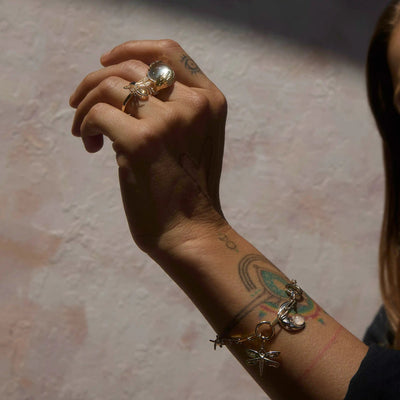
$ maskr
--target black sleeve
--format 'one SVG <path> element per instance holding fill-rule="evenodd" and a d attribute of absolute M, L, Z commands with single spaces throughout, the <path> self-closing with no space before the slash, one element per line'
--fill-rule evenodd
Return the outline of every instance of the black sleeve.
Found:
<path fill-rule="evenodd" d="M 367 354 L 362 362 L 358 371 L 352 379 L 346 396 L 344 400 L 400 400 L 400 351 L 382 348 L 375 346 L 371 346 L 368 351 Z"/>

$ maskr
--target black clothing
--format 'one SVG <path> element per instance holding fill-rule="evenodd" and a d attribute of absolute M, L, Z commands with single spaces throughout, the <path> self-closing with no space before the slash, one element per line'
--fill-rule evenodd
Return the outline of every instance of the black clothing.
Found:
<path fill-rule="evenodd" d="M 359 369 L 355 376 L 351 380 L 347 394 L 344 400 L 400 400 L 400 351 L 378 347 L 374 345 L 370 348 Z"/>
<path fill-rule="evenodd" d="M 400 351 L 388 349 L 393 343 L 394 335 L 391 330 L 390 325 L 383 307 L 382 306 L 369 328 L 367 330 L 363 340 L 370 347 L 366 356 L 362 362 L 358 371 L 352 379 L 349 386 L 348 392 L 344 400 L 400 400 Z"/>
<path fill-rule="evenodd" d="M 376 315 L 372 323 L 367 330 L 364 336 L 363 340 L 365 344 L 369 346 L 376 345 L 380 347 L 389 348 L 393 345 L 394 339 L 394 335 L 391 329 L 390 324 L 385 311 L 384 307 L 382 306 Z"/>

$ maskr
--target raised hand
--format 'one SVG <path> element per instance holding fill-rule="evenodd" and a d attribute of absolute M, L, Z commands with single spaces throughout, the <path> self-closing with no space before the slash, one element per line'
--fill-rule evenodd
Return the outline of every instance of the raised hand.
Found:
<path fill-rule="evenodd" d="M 107 136 L 113 143 L 118 166 L 122 196 L 126 214 L 133 238 L 140 248 L 150 254 L 168 250 L 184 242 L 212 232 L 227 224 L 222 214 L 219 198 L 219 183 L 222 161 L 225 123 L 227 108 L 225 98 L 213 83 L 203 74 L 198 66 L 176 42 L 169 40 L 154 41 L 131 41 L 118 46 L 101 58 L 103 68 L 86 76 L 71 96 L 70 103 L 76 110 L 72 131 L 74 135 L 81 136 L 88 152 L 98 152 L 103 144 L 103 137 Z M 133 101 L 128 103 L 126 113 L 120 109 L 129 92 L 123 88 L 133 81 L 137 82 L 146 75 L 150 64 L 161 59 L 175 71 L 175 82 L 170 88 L 164 89 L 156 96 L 151 96 L 145 101 Z"/>

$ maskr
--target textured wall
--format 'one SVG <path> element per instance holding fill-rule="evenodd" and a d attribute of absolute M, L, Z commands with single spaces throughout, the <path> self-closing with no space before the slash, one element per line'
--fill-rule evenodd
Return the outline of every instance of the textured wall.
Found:
<path fill-rule="evenodd" d="M 214 334 L 197 310 L 159 268 L 135 247 L 130 237 L 121 204 L 114 155 L 109 143 L 99 154 L 87 154 L 80 141 L 69 134 L 74 111 L 68 107 L 68 97 L 85 74 L 99 67 L 100 54 L 124 40 L 146 38 L 176 38 L 226 94 L 230 106 L 221 194 L 226 215 L 234 227 L 305 288 L 323 307 L 360 338 L 380 303 L 377 280 L 377 250 L 383 200 L 383 181 L 380 143 L 366 104 L 362 65 L 344 55 L 290 39 L 232 23 L 229 19 L 216 19 L 178 9 L 166 10 L 160 4 L 135 2 L 16 0 L 10 2 L 0 1 L 1 86 L 0 213 L 0 398 L 7 400 L 210 399 L 265 399 L 264 395 L 225 350 L 214 352 L 207 341 Z M 313 30 L 311 20 L 303 29 Z"/>

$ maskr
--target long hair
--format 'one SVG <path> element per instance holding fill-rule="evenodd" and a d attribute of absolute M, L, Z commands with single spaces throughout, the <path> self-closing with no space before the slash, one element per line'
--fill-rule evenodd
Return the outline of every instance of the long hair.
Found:
<path fill-rule="evenodd" d="M 394 348 L 400 349 L 400 116 L 394 105 L 394 89 L 388 61 L 388 48 L 392 33 L 400 18 L 400 0 L 390 2 L 378 21 L 369 47 L 366 70 L 367 86 L 369 103 L 375 118 L 378 129 L 382 138 L 384 163 L 386 181 L 384 214 L 382 223 L 379 255 L 380 277 L 380 286 L 386 312 L 391 326 L 395 335 Z"/>

